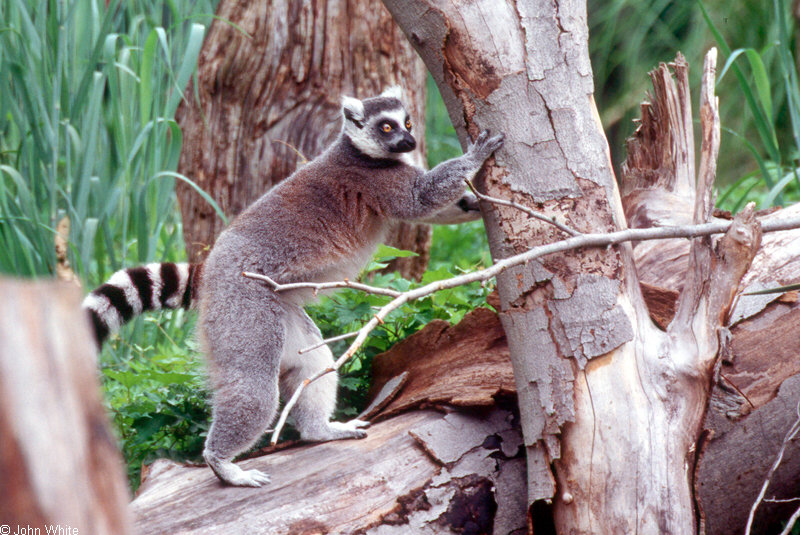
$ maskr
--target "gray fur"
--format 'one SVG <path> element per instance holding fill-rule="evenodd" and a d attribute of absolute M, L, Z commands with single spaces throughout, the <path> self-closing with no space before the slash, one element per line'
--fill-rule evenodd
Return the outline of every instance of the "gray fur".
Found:
<path fill-rule="evenodd" d="M 186 304 L 191 293 L 199 310 L 198 332 L 208 360 L 213 391 L 213 418 L 203 455 L 215 474 L 229 485 L 257 487 L 270 481 L 267 475 L 256 470 L 244 471 L 231 461 L 251 446 L 270 425 L 276 414 L 280 395 L 290 396 L 304 379 L 334 364 L 330 349 L 325 345 L 302 355 L 297 351 L 322 341 L 320 332 L 301 307 L 314 298 L 309 291 L 277 293 L 265 284 L 241 276 L 244 271 L 263 273 L 280 283 L 333 281 L 356 277 L 392 225 L 399 220 L 431 220 L 441 223 L 472 218 L 476 208 L 474 196 L 464 194 L 464 179 L 473 177 L 493 151 L 501 147 L 504 138 L 481 133 L 465 155 L 445 162 L 428 171 L 409 164 L 408 152 L 417 145 L 406 122 L 408 115 L 395 88 L 377 97 L 363 100 L 343 98 L 344 125 L 340 136 L 327 151 L 268 192 L 238 216 L 218 238 L 202 269 L 199 287 L 181 285 Z M 367 423 L 356 420 L 344 423 L 329 422 L 336 403 L 337 377 L 333 372 L 307 387 L 291 413 L 303 440 L 318 441 L 364 437 Z M 117 309 L 106 304 L 99 296 L 87 308 L 111 318 Z M 135 302 L 138 297 L 123 273 L 118 285 L 126 300 Z M 382 133 L 382 124 L 390 121 L 391 131 Z"/>
<path fill-rule="evenodd" d="M 491 137 L 484 131 L 465 155 L 448 161 L 427 172 L 406 163 L 396 141 L 412 137 L 404 122 L 393 121 L 394 141 L 377 133 L 382 121 L 408 117 L 401 102 L 390 95 L 362 101 L 343 99 L 345 124 L 338 140 L 321 156 L 304 166 L 249 207 L 221 234 L 205 264 L 199 292 L 199 330 L 207 353 L 214 384 L 213 421 L 203 455 L 220 479 L 232 485 L 258 486 L 270 479 L 258 471 L 243 472 L 231 460 L 252 445 L 272 421 L 277 411 L 279 392 L 289 397 L 303 379 L 333 364 L 333 357 L 326 345 L 301 356 L 297 352 L 322 340 L 317 328 L 300 307 L 313 298 L 308 292 L 278 293 L 260 283 L 241 277 L 244 270 L 268 275 L 280 283 L 330 281 L 356 277 L 383 238 L 388 227 L 396 220 L 416 220 L 432 217 L 464 196 L 463 180 L 474 176 L 491 153 L 502 145 L 502 136 Z M 363 437 L 365 422 L 328 422 L 335 407 L 337 382 L 333 373 L 311 385 L 300 398 L 292 414 L 303 439 L 319 441 Z M 413 147 L 416 142 L 400 144 L 401 148 Z"/>

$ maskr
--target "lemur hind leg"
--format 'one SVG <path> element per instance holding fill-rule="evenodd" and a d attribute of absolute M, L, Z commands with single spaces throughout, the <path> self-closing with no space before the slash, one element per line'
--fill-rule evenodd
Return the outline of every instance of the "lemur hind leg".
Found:
<path fill-rule="evenodd" d="M 211 312 L 201 315 L 201 328 L 206 348 L 214 390 L 212 420 L 203 455 L 209 466 L 222 481 L 230 485 L 257 487 L 270 481 L 269 475 L 257 470 L 243 470 L 232 462 L 235 456 L 245 451 L 253 445 L 273 420 L 278 406 L 278 387 L 279 361 L 284 342 L 280 308 L 256 306 L 245 299 L 232 299 L 229 310 L 227 305 L 218 306 Z M 233 321 L 220 321 L 220 315 L 231 313 L 237 310 L 237 319 Z"/>
<path fill-rule="evenodd" d="M 302 440 L 313 441 L 325 441 L 349 438 L 366 438 L 366 432 L 363 428 L 369 426 L 368 422 L 353 420 L 346 422 L 330 422 L 336 403 L 338 379 L 336 372 L 331 372 L 308 385 L 298 399 L 291 412 Z M 318 372 L 333 365 L 334 361 L 331 351 L 326 345 L 300 355 L 299 350 L 313 346 L 323 340 L 317 327 L 301 308 L 291 305 L 288 308 L 285 349 L 281 362 L 280 389 L 283 400 L 288 400 L 304 380 Z"/>

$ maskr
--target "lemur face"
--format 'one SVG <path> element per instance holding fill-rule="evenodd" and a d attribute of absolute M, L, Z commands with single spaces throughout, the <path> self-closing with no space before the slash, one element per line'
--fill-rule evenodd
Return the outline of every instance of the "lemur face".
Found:
<path fill-rule="evenodd" d="M 345 118 L 344 133 L 359 151 L 369 157 L 379 159 L 397 159 L 403 154 L 416 149 L 416 141 L 411 133 L 412 127 L 409 115 L 400 99 L 400 88 L 391 88 L 377 97 L 360 100 L 348 97 L 343 98 L 343 113 Z"/>

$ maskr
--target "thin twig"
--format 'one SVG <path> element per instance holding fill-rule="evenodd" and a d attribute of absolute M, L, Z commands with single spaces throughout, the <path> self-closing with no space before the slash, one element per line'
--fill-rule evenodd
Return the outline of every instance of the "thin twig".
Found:
<path fill-rule="evenodd" d="M 401 292 L 391 289 L 371 286 L 360 283 L 347 280 L 333 282 L 317 283 L 304 282 L 281 284 L 266 275 L 249 272 L 243 272 L 242 276 L 268 283 L 277 292 L 281 292 L 299 289 L 311 289 L 316 293 L 321 290 L 345 288 L 349 288 L 375 294 L 393 297 L 399 296 Z"/>
<path fill-rule="evenodd" d="M 798 501 L 800 501 L 800 497 L 795 497 L 793 498 L 786 498 L 782 499 L 776 498 L 765 498 L 761 501 L 768 503 L 792 503 Z"/>
<path fill-rule="evenodd" d="M 791 533 L 792 529 L 797 521 L 800 517 L 800 508 L 798 508 L 793 514 L 788 521 L 785 528 L 779 535 L 788 535 Z"/>
<path fill-rule="evenodd" d="M 760 492 L 756 500 L 751 508 L 746 526 L 745 535 L 750 535 L 752 526 L 757 508 L 763 500 L 772 477 L 782 461 L 787 446 L 800 431 L 800 404 L 798 404 L 797 412 L 798 417 L 793 424 L 787 433 L 779 450 L 778 454 L 765 479 Z M 800 514 L 800 508 L 791 518 L 787 529 L 790 529 Z M 784 531 L 784 533 L 789 533 L 789 531 Z"/>
<path fill-rule="evenodd" d="M 490 279 L 510 268 L 550 254 L 586 247 L 598 247 L 614 245 L 622 242 L 672 238 L 693 238 L 727 232 L 733 221 L 716 221 L 698 225 L 675 226 L 640 229 L 629 229 L 608 233 L 583 234 L 555 242 L 534 247 L 525 252 L 501 260 L 488 268 L 433 282 L 426 285 L 400 294 L 378 311 L 357 333 L 356 339 L 331 367 L 315 374 L 302 383 L 284 407 L 270 442 L 275 444 L 290 411 L 307 385 L 328 373 L 338 370 L 362 345 L 371 331 L 380 324 L 387 315 L 408 302 L 431 294 L 441 290 Z M 767 221 L 762 223 L 762 232 L 770 232 L 800 228 L 800 216 Z"/>
<path fill-rule="evenodd" d="M 297 354 L 302 354 L 306 353 L 323 346 L 338 341 L 354 337 L 358 335 L 358 331 L 354 331 L 326 339 L 325 339 L 313 345 L 299 350 Z"/>
<path fill-rule="evenodd" d="M 515 202 L 486 195 L 477 191 L 477 190 L 468 178 L 465 181 L 470 190 L 481 200 L 491 203 L 515 208 L 524 212 L 532 217 L 552 225 L 572 236 L 578 236 L 582 234 L 576 230 L 559 222 L 552 216 L 547 216 L 530 208 Z"/>

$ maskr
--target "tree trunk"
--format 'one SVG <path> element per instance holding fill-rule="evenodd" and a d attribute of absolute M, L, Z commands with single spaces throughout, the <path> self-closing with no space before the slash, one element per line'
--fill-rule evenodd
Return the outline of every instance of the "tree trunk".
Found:
<path fill-rule="evenodd" d="M 326 3 L 264 0 L 251 2 L 221 1 L 200 54 L 196 87 L 190 86 L 176 116 L 185 136 L 178 170 L 211 195 L 229 217 L 237 214 L 305 162 L 319 155 L 337 136 L 341 127 L 340 95 L 363 97 L 375 96 L 391 84 L 403 86 L 420 144 L 418 155 L 420 165 L 424 163 L 426 69 L 384 7 L 362 0 L 340 0 Z M 177 188 L 184 225 L 184 237 L 191 262 L 202 260 L 224 225 L 211 208 L 190 186 L 179 181 Z M 390 244 L 420 253 L 420 257 L 404 259 L 400 266 L 406 276 L 419 277 L 427 264 L 430 235 L 429 226 L 404 224 L 390 238 Z"/>
<path fill-rule="evenodd" d="M 641 295 L 629 244 L 606 250 L 587 249 L 550 257 L 498 277 L 502 319 L 511 352 L 528 460 L 529 511 L 534 527 L 543 508 L 534 505 L 541 500 L 552 502 L 556 528 L 562 533 L 692 533 L 698 528 L 691 479 L 718 347 L 717 331 L 725 319 L 733 295 L 759 244 L 760 232 L 750 212 L 742 217 L 714 252 L 708 239 L 694 240 L 691 264 L 675 317 L 665 334 L 652 323 Z M 440 88 L 463 146 L 483 128 L 506 133 L 506 143 L 484 178 L 482 188 L 494 196 L 517 200 L 584 232 L 612 231 L 626 226 L 620 200 L 592 97 L 592 77 L 588 56 L 585 2 L 553 4 L 543 1 L 449 3 L 443 1 L 385 2 L 424 60 Z M 512 208 L 483 205 L 493 258 L 502 258 L 525 248 L 564 237 L 555 227 L 532 220 Z M 711 200 L 719 126 L 716 121 L 712 66 L 705 78 L 703 145 L 694 222 L 707 221 L 713 207 Z M 691 114 L 673 127 L 690 152 L 673 154 L 673 164 L 685 168 L 684 179 L 695 180 Z M 690 108 L 686 94 L 680 109 Z"/>
<path fill-rule="evenodd" d="M 88 323 L 83 315 L 79 315 L 80 292 L 72 285 L 53 282 L 43 283 L 17 282 L 0 279 L 0 399 L 0 533 L 84 533 L 116 535 L 130 532 L 127 510 L 129 497 L 120 455 L 101 401 L 94 354 Z"/>

